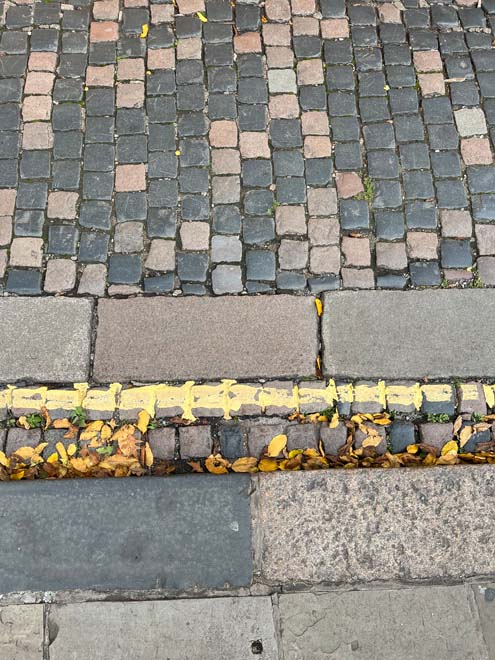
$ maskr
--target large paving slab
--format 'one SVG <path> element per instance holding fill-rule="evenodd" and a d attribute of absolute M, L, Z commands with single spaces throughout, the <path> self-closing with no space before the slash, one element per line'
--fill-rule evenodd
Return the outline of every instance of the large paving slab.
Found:
<path fill-rule="evenodd" d="M 264 578 L 277 583 L 295 581 L 345 583 L 393 580 L 434 579 L 461 579 L 467 576 L 488 575 L 495 572 L 495 557 L 493 553 L 495 538 L 495 467 L 478 465 L 441 468 L 283 473 L 259 477 L 260 499 L 257 524 L 262 537 L 261 572 Z"/>
<path fill-rule="evenodd" d="M 87 660 L 120 660 L 125 657 L 134 660 L 148 660 L 152 658 L 174 660 L 240 660 L 253 657 L 252 646 L 254 641 L 256 649 L 261 643 L 263 660 L 278 660 L 271 601 L 270 597 L 229 598 L 143 602 L 139 603 L 89 603 L 51 607 L 48 621 L 49 629 L 54 633 L 50 646 L 50 660 Z"/>
<path fill-rule="evenodd" d="M 0 300 L 0 382 L 11 382 L 19 380 L 28 380 L 40 382 L 73 382 L 87 379 L 89 372 L 92 302 L 86 299 L 26 299 L 13 298 Z"/>
<path fill-rule="evenodd" d="M 495 290 L 464 290 L 437 290 L 400 292 L 378 291 L 334 292 L 325 295 L 322 328 L 324 373 L 330 375 L 362 378 L 375 377 L 389 378 L 458 377 L 495 377 L 495 344 L 493 340 L 495 325 Z"/>
<path fill-rule="evenodd" d="M 295 594 L 281 596 L 279 602 L 282 647 L 284 660 L 324 660 L 331 658 L 346 660 L 442 660 L 487 660 L 488 656 L 477 614 L 468 587 L 462 586 L 419 586 L 405 589 Z"/>
<path fill-rule="evenodd" d="M 101 382 L 136 380 L 174 380 L 198 378 L 212 379 L 226 377 L 238 378 L 307 376 L 314 375 L 318 346 L 317 328 L 318 322 L 313 298 L 282 295 L 251 298 L 244 297 L 163 299 L 103 300 L 99 302 L 94 377 Z"/>
<path fill-rule="evenodd" d="M 470 587 L 473 591 L 483 632 L 484 639 L 488 649 L 488 656 L 489 660 L 495 660 L 495 582 L 490 582 L 474 584 Z"/>
<path fill-rule="evenodd" d="M 11 605 L 0 608 L 0 659 L 5 660 L 42 660 L 43 656 L 43 605 Z"/>
<path fill-rule="evenodd" d="M 85 589 L 147 589 L 156 588 L 183 589 L 249 585 L 252 575 L 250 537 L 249 477 L 234 475 L 220 479 L 206 475 L 188 477 L 59 481 L 0 484 L 0 500 L 2 504 L 0 515 L 0 591 Z"/>

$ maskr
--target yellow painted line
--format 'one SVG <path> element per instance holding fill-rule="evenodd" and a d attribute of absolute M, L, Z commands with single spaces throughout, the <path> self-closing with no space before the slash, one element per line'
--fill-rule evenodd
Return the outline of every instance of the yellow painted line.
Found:
<path fill-rule="evenodd" d="M 364 383 L 336 383 L 332 380 L 326 381 L 302 381 L 298 384 L 291 381 L 274 381 L 266 383 L 240 383 L 231 379 L 225 379 L 219 382 L 201 383 L 190 381 L 176 385 L 164 383 L 149 385 L 125 387 L 118 383 L 100 387 L 91 387 L 85 383 L 76 383 L 72 389 L 51 389 L 47 386 L 27 387 L 8 386 L 0 391 L 0 412 L 9 411 L 14 414 L 39 413 L 45 406 L 52 417 L 67 416 L 76 408 L 83 407 L 91 419 L 113 416 L 118 410 L 121 419 L 134 419 L 140 410 L 145 410 L 153 417 L 180 417 L 193 421 L 198 417 L 222 417 L 227 420 L 237 416 L 271 414 L 289 411 L 309 413 L 331 408 L 337 404 L 366 403 L 379 403 L 384 409 L 393 410 L 401 406 L 420 410 L 424 398 L 430 402 L 446 402 L 451 400 L 455 389 L 450 383 L 430 384 L 412 383 L 408 384 L 392 383 L 388 385 L 383 381 Z M 479 385 L 471 382 L 458 384 L 465 401 L 478 400 Z M 482 388 L 488 407 L 492 408 L 495 404 L 495 389 L 493 384 L 484 384 Z"/>

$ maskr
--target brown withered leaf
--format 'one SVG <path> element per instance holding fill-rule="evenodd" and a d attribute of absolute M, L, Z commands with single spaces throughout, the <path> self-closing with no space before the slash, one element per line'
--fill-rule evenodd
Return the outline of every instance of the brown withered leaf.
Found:
<path fill-rule="evenodd" d="M 459 431 L 462 425 L 463 420 L 461 415 L 459 415 L 456 419 L 453 426 L 453 434 L 456 435 Z"/>
<path fill-rule="evenodd" d="M 45 406 L 42 406 L 40 412 L 42 417 L 43 417 L 45 424 L 44 428 L 46 429 L 44 430 L 48 429 L 52 422 L 51 418 L 47 409 Z"/>
<path fill-rule="evenodd" d="M 199 461 L 188 461 L 187 464 L 188 465 L 192 468 L 193 472 L 199 473 L 203 473 L 204 471 Z"/>
<path fill-rule="evenodd" d="M 253 472 L 257 472 L 257 466 L 258 460 L 254 457 L 243 457 L 236 460 L 231 466 L 233 471 L 238 473 Z"/>
<path fill-rule="evenodd" d="M 205 461 L 205 466 L 208 472 L 215 474 L 224 474 L 228 472 L 228 468 L 230 463 L 219 454 L 214 455 L 210 455 Z"/>

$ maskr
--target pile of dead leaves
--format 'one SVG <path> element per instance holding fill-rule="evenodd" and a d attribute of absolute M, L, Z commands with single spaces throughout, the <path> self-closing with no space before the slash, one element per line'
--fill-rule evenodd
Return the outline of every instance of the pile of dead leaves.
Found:
<path fill-rule="evenodd" d="M 441 448 L 423 443 L 409 445 L 404 453 L 393 454 L 388 451 L 379 455 L 376 448 L 385 441 L 376 428 L 392 424 L 388 413 L 354 415 L 350 420 L 340 420 L 338 413 L 306 415 L 295 414 L 288 418 L 303 423 L 321 423 L 333 428 L 343 421 L 347 428 L 347 441 L 339 450 L 337 455 L 326 454 L 322 443 L 316 448 L 287 450 L 288 437 L 284 434 L 276 435 L 264 449 L 260 457 L 247 456 L 230 461 L 217 453 L 203 459 L 184 461 L 155 461 L 147 438 L 150 416 L 145 410 L 140 413 L 135 424 L 124 424 L 118 428 L 113 420 L 106 422 L 102 420 L 77 424 L 68 419 L 51 420 L 46 410 L 41 410 L 44 428 L 63 429 L 66 443 L 57 442 L 50 453 L 49 443 L 43 442 L 35 447 L 20 447 L 8 457 L 0 450 L 0 480 L 80 478 L 93 477 L 116 477 L 170 474 L 176 472 L 208 472 L 214 474 L 309 470 L 339 468 L 347 469 L 366 468 L 422 467 L 463 463 L 495 463 L 495 443 L 491 441 L 477 444 L 473 453 L 462 451 L 474 435 L 490 429 L 495 416 L 487 415 L 478 423 L 465 425 L 461 416 L 454 423 L 454 437 Z M 360 448 L 354 448 L 354 435 L 358 428 L 364 435 Z M 17 419 L 17 426 L 31 428 L 26 416 Z"/>

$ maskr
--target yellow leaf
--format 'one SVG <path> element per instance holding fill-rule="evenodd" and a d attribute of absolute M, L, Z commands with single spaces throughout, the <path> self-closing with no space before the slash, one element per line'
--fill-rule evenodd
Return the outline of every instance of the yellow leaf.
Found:
<path fill-rule="evenodd" d="M 54 463 L 58 462 L 59 457 L 57 452 L 53 452 L 47 459 L 47 462 L 50 463 Z"/>
<path fill-rule="evenodd" d="M 198 11 L 196 14 L 200 20 L 200 21 L 204 23 L 208 22 L 208 20 L 204 14 L 202 12 Z"/>
<path fill-rule="evenodd" d="M 329 424 L 329 428 L 333 428 L 332 429 L 337 427 L 339 423 L 339 414 L 337 410 L 332 416 L 332 417 Z"/>
<path fill-rule="evenodd" d="M 106 442 L 111 438 L 113 431 L 111 427 L 107 424 L 105 424 L 102 429 L 100 433 L 101 441 Z"/>
<path fill-rule="evenodd" d="M 16 450 L 12 454 L 19 458 L 20 458 L 24 461 L 30 461 L 33 456 L 35 452 L 34 448 L 33 447 L 29 447 L 25 446 L 27 447 L 21 447 Z"/>
<path fill-rule="evenodd" d="M 97 437 L 102 428 L 105 423 L 101 420 L 97 420 L 92 422 L 86 427 L 84 431 L 81 432 L 80 439 L 82 441 L 88 441 L 93 439 Z"/>
<path fill-rule="evenodd" d="M 24 470 L 19 470 L 12 474 L 11 473 L 10 479 L 13 480 L 20 480 L 24 478 L 25 472 Z"/>
<path fill-rule="evenodd" d="M 47 447 L 49 443 L 47 442 L 42 442 L 35 447 L 34 452 L 36 454 L 41 454 L 46 447 Z"/>
<path fill-rule="evenodd" d="M 366 418 L 364 415 L 360 414 L 356 414 L 351 417 L 351 421 L 357 424 L 361 424 Z"/>
<path fill-rule="evenodd" d="M 303 453 L 303 450 L 301 449 L 293 449 L 295 450 L 291 450 L 288 454 L 289 459 L 291 459 L 298 455 Z"/>
<path fill-rule="evenodd" d="M 146 433 L 150 419 L 150 415 L 147 411 L 143 410 L 139 412 L 136 426 L 142 434 Z"/>
<path fill-rule="evenodd" d="M 417 444 L 411 444 L 407 446 L 407 453 L 411 454 L 415 454 L 418 452 L 418 448 L 419 449 Z"/>
<path fill-rule="evenodd" d="M 222 458 L 220 454 L 215 455 L 210 455 L 205 461 L 205 466 L 208 472 L 215 474 L 224 474 L 228 472 L 228 466 L 229 464 L 227 460 Z"/>
<path fill-rule="evenodd" d="M 270 457 L 275 457 L 279 455 L 285 448 L 287 443 L 287 437 L 285 434 L 281 434 L 274 437 L 269 443 L 268 448 L 267 455 Z"/>
<path fill-rule="evenodd" d="M 53 421 L 53 428 L 58 429 L 67 429 L 71 428 L 72 424 L 69 419 L 65 418 L 63 419 L 57 419 Z"/>
<path fill-rule="evenodd" d="M 258 460 L 254 457 L 243 457 L 236 460 L 232 465 L 232 470 L 239 473 L 248 472 L 257 472 L 257 466 Z"/>
<path fill-rule="evenodd" d="M 59 453 L 61 461 L 64 465 L 67 465 L 68 461 L 68 457 L 66 449 L 62 442 L 57 442 L 55 446 L 58 453 Z"/>
<path fill-rule="evenodd" d="M 149 30 L 149 28 L 148 24 L 143 24 L 142 27 L 142 31 L 140 35 L 139 34 L 140 38 L 146 38 L 148 34 Z"/>
<path fill-rule="evenodd" d="M 77 450 L 77 447 L 75 443 L 71 443 L 67 448 L 67 453 L 70 457 L 74 456 Z"/>
<path fill-rule="evenodd" d="M 180 150 L 176 150 L 175 153 L 176 156 L 180 156 L 181 154 Z"/>
<path fill-rule="evenodd" d="M 259 461 L 258 465 L 258 469 L 263 472 L 268 472 L 275 471 L 278 469 L 278 465 L 276 460 L 264 459 L 263 459 Z"/>
<path fill-rule="evenodd" d="M 71 466 L 76 470 L 80 472 L 86 472 L 90 469 L 91 465 L 87 458 L 71 458 L 70 461 Z"/>
<path fill-rule="evenodd" d="M 303 453 L 305 457 L 312 458 L 318 458 L 320 457 L 320 453 L 314 448 L 306 448 Z"/>
<path fill-rule="evenodd" d="M 9 467 L 10 463 L 10 460 L 8 459 L 3 451 L 0 451 L 0 465 L 4 466 L 5 467 Z"/>
<path fill-rule="evenodd" d="M 466 426 L 460 431 L 459 438 L 459 443 L 461 448 L 465 446 L 470 439 L 473 434 L 473 430 L 471 426 Z"/>
<path fill-rule="evenodd" d="M 461 415 L 459 415 L 456 419 L 453 426 L 453 434 L 456 435 L 460 429 L 462 425 L 462 422 L 463 420 Z"/>
<path fill-rule="evenodd" d="M 444 455 L 443 455 L 437 459 L 437 465 L 450 465 L 455 464 L 459 462 L 459 459 L 456 453 L 451 452 Z"/>
<path fill-rule="evenodd" d="M 154 459 L 152 451 L 148 442 L 146 442 L 145 447 L 145 463 L 146 467 L 151 468 L 153 465 Z"/>
<path fill-rule="evenodd" d="M 21 416 L 18 418 L 17 425 L 27 430 L 31 429 L 30 428 L 30 426 L 27 420 L 26 416 Z"/>
<path fill-rule="evenodd" d="M 441 456 L 445 456 L 448 454 L 455 454 L 455 456 L 458 452 L 458 446 L 456 441 L 452 440 L 451 440 L 444 445 L 441 451 Z"/>
<path fill-rule="evenodd" d="M 437 461 L 437 459 L 433 454 L 429 453 L 428 453 L 426 457 L 423 459 L 422 464 L 425 466 L 432 466 L 436 465 Z"/>
<path fill-rule="evenodd" d="M 318 316 L 321 316 L 323 311 L 323 305 L 320 299 L 318 298 L 315 299 L 315 304 Z"/>
<path fill-rule="evenodd" d="M 119 440 L 125 438 L 130 435 L 134 433 L 135 429 L 134 425 L 130 424 L 128 424 L 121 427 L 121 428 L 114 432 L 113 437 L 112 435 L 112 440 L 115 441 L 119 442 Z"/>
<path fill-rule="evenodd" d="M 263 23 L 267 23 L 268 21 L 267 17 L 263 15 L 261 18 L 261 22 Z"/>

